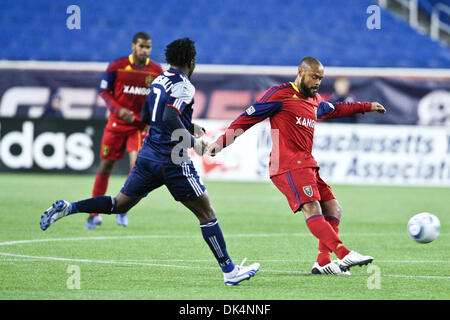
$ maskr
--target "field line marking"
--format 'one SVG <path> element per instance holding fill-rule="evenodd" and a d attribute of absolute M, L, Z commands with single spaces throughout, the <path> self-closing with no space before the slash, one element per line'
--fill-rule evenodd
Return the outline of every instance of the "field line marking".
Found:
<path fill-rule="evenodd" d="M 160 267 L 178 268 L 189 269 L 200 269 L 217 270 L 217 268 L 209 267 L 187 266 L 164 264 L 145 263 L 125 261 L 107 260 L 81 259 L 52 257 L 33 256 L 17 254 L 5 253 L 0 252 L 0 256 L 6 256 L 23 258 L 38 259 L 49 261 L 65 261 L 74 262 L 89 263 L 112 264 L 137 265 L 143 266 Z M 450 279 L 450 276 L 440 276 L 418 275 L 400 275 L 382 274 L 382 276 L 391 277 L 418 279 Z M 303 271 L 289 270 L 279 270 L 261 269 L 260 272 L 279 273 L 286 273 L 309 274 Z"/>
<path fill-rule="evenodd" d="M 145 262 L 158 261 L 177 262 L 175 261 L 182 262 L 212 262 L 212 259 L 141 259 L 143 260 L 137 259 L 125 259 L 123 260 L 115 260 L 118 261 Z M 375 262 L 384 263 L 450 263 L 450 260 L 380 260 L 376 259 Z M 282 262 L 303 263 L 312 263 L 312 260 L 285 259 L 264 259 L 252 258 L 247 261 L 260 262 Z"/>
<path fill-rule="evenodd" d="M 201 233 L 196 234 L 184 235 L 146 235 L 124 236 L 108 236 L 86 237 L 60 238 L 28 239 L 30 240 L 13 240 L 0 242 L 0 246 L 6 246 L 11 245 L 33 243 L 60 241 L 81 241 L 104 240 L 112 240 L 135 239 L 168 239 L 201 238 Z M 227 234 L 226 238 L 240 237 L 245 238 L 250 237 L 287 237 L 285 236 L 300 237 L 311 236 L 311 233 L 261 233 L 259 234 Z M 339 235 L 343 237 L 352 236 L 360 237 L 381 236 L 401 236 L 408 237 L 403 233 L 343 233 Z M 450 234 L 442 234 L 439 236 L 446 236 Z"/>
<path fill-rule="evenodd" d="M 420 275 L 405 275 L 385 274 L 381 274 L 382 277 L 391 277 L 404 278 L 417 279 L 415 278 L 422 279 L 450 279 L 450 276 L 440 276 Z M 309 275 L 311 273 L 305 273 L 304 271 L 296 270 L 283 270 L 285 271 L 279 270 L 260 270 L 261 272 L 282 273 L 286 273 L 307 274 Z M 363 275 L 359 275 L 357 276 L 364 277 Z M 346 276 L 342 276 L 342 278 L 346 278 Z M 353 276 L 349 276 L 347 277 L 351 277 Z"/>
<path fill-rule="evenodd" d="M 188 266 L 154 263 L 149 263 L 148 261 L 186 262 L 190 260 L 182 259 L 172 259 L 132 260 L 106 260 L 84 259 L 64 258 L 52 257 L 34 256 L 0 252 L 0 256 L 4 256 L 20 258 L 44 260 L 45 261 L 63 261 L 78 262 L 112 264 L 139 265 L 143 266 L 164 267 L 192 269 L 205 269 L 216 270 L 217 268 L 208 267 Z M 147 235 L 125 236 L 109 236 L 87 237 L 65 238 L 54 238 L 8 241 L 0 242 L 0 246 L 43 242 L 66 241 L 119 240 L 128 239 L 157 239 L 200 238 L 198 234 L 190 235 Z M 291 236 L 310 236 L 310 233 L 272 233 L 270 234 L 230 234 L 226 237 L 268 237 Z M 450 261 L 416 260 L 377 260 L 377 262 L 408 263 L 447 263 Z M 448 276 L 392 275 L 383 275 L 381 276 L 404 278 L 444 279 L 450 279 Z M 387 234 L 374 233 L 370 234 L 366 233 L 353 234 L 349 233 L 343 235 L 354 236 L 384 236 Z M 284 273 L 295 273 L 304 274 L 304 272 L 288 270 L 284 271 L 280 270 L 263 270 L 263 272 Z M 255 261 L 290 262 L 306 263 L 306 261 L 298 260 L 265 260 L 251 259 Z M 196 259 L 190 262 L 194 262 L 209 261 Z M 394 235 L 400 235 L 405 236 L 402 232 Z"/>
<path fill-rule="evenodd" d="M 389 277 L 404 278 L 410 278 L 429 279 L 450 279 L 450 276 L 439 276 L 421 275 L 404 275 L 386 274 L 381 274 L 381 276 Z"/>
<path fill-rule="evenodd" d="M 110 260 L 83 259 L 67 258 L 52 257 L 38 256 L 34 256 L 18 254 L 6 253 L 0 252 L 0 256 L 6 256 L 22 258 L 37 259 L 45 260 L 50 261 L 63 261 L 76 262 L 89 263 L 112 264 L 138 265 L 146 266 L 165 267 L 179 268 L 198 269 L 205 269 L 200 267 L 189 266 L 185 266 L 166 264 L 141 263 L 137 262 L 120 261 Z"/>
<path fill-rule="evenodd" d="M 199 263 L 215 263 L 214 259 L 178 259 L 180 258 L 172 259 L 134 259 L 112 260 L 118 262 L 135 262 L 139 263 L 160 262 L 176 262 Z M 376 259 L 375 262 L 380 263 L 434 263 L 439 264 L 446 263 L 450 263 L 450 260 L 380 260 Z M 284 259 L 264 259 L 252 258 L 247 261 L 260 262 L 275 262 L 286 263 L 284 262 L 293 263 L 303 263 L 308 264 L 312 263 L 312 260 L 285 259 Z M 32 258 L 30 257 L 26 259 L 4 259 L 0 260 L 1 261 L 29 261 L 31 259 L 48 260 L 44 257 L 38 257 Z"/>

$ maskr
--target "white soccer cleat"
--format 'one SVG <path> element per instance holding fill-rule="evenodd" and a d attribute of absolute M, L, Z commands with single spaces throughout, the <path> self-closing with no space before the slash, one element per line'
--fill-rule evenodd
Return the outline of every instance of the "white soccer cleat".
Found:
<path fill-rule="evenodd" d="M 357 265 L 359 266 L 366 265 L 372 262 L 374 258 L 370 256 L 366 256 L 362 255 L 355 251 L 350 251 L 343 259 L 337 260 L 338 263 L 341 270 L 346 271 L 350 268 Z"/>
<path fill-rule="evenodd" d="M 43 231 L 44 231 L 52 224 L 63 217 L 67 216 L 71 213 L 71 209 L 72 207 L 70 203 L 64 200 L 58 200 L 49 208 L 42 214 L 40 221 L 40 226 Z"/>
<path fill-rule="evenodd" d="M 338 264 L 333 261 L 323 266 L 320 266 L 317 261 L 314 264 L 312 268 L 312 274 L 318 274 L 337 275 L 350 275 L 350 273 L 347 269 L 346 271 L 342 270 L 341 269 Z"/>
<path fill-rule="evenodd" d="M 120 226 L 124 226 L 124 227 L 128 226 L 128 217 L 127 213 L 123 213 L 125 214 L 117 214 L 117 224 Z"/>
<path fill-rule="evenodd" d="M 88 218 L 86 225 L 84 227 L 85 230 L 90 229 L 95 229 L 97 226 L 102 224 L 102 219 L 100 215 L 90 215 Z"/>
<path fill-rule="evenodd" d="M 256 274 L 260 267 L 260 263 L 254 263 L 248 266 L 243 266 L 246 260 L 246 257 L 239 266 L 235 266 L 234 270 L 228 273 L 224 273 L 224 281 L 225 285 L 229 286 L 238 285 L 241 281 L 248 280 Z"/>

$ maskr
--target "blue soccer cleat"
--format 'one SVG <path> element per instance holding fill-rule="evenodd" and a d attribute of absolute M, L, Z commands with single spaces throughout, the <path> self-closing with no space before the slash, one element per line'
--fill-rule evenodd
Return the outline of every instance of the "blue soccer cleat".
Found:
<path fill-rule="evenodd" d="M 101 225 L 102 223 L 102 218 L 98 215 L 94 215 L 96 216 L 89 216 L 89 217 L 85 226 L 84 225 L 84 229 L 95 229 L 97 225 Z"/>
<path fill-rule="evenodd" d="M 228 273 L 224 273 L 224 281 L 225 285 L 230 286 L 237 285 L 241 282 L 245 280 L 248 280 L 256 274 L 260 267 L 260 263 L 254 263 L 248 266 L 243 266 L 246 260 L 246 258 L 242 261 L 241 265 L 235 267 L 233 271 Z"/>
<path fill-rule="evenodd" d="M 44 231 L 52 224 L 63 217 L 64 217 L 70 214 L 71 212 L 72 207 L 70 203 L 64 200 L 58 200 L 49 208 L 42 214 L 40 221 L 40 226 L 43 231 Z"/>
<path fill-rule="evenodd" d="M 128 226 L 128 216 L 125 212 L 124 214 L 118 214 L 117 217 L 117 224 L 120 226 L 124 226 L 124 227 Z"/>

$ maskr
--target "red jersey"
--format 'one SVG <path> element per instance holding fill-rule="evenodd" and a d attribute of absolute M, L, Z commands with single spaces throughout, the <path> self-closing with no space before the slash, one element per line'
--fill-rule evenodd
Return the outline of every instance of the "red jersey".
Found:
<path fill-rule="evenodd" d="M 150 90 L 153 79 L 162 73 L 162 68 L 156 63 L 147 58 L 146 65 L 141 67 L 134 65 L 133 56 L 132 54 L 127 57 L 122 57 L 111 62 L 103 76 L 100 86 L 100 95 L 104 100 L 111 113 L 106 127 L 113 130 L 127 130 L 131 128 L 143 128 L 145 125 L 140 122 L 142 106 Z M 118 113 L 122 107 L 129 109 L 134 113 L 135 120 L 132 124 L 119 118 Z"/>
<path fill-rule="evenodd" d="M 233 121 L 222 136 L 217 139 L 218 144 L 225 147 L 232 143 L 234 139 L 255 124 L 265 119 L 270 118 L 272 142 L 272 149 L 270 157 L 269 169 L 270 177 L 292 170 L 309 167 L 319 167 L 312 154 L 314 128 L 319 118 L 334 118 L 345 117 L 355 113 L 363 113 L 371 110 L 371 103 L 337 103 L 333 105 L 323 100 L 319 93 L 312 98 L 304 96 L 294 84 L 290 82 L 269 88 L 259 100 Z"/>

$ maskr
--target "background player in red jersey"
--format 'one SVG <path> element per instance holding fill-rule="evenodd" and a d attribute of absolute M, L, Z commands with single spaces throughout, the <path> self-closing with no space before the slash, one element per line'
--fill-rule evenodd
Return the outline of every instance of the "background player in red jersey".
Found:
<path fill-rule="evenodd" d="M 162 68 L 156 63 L 148 59 L 152 49 L 152 38 L 146 33 L 140 32 L 134 35 L 131 46 L 132 52 L 129 56 L 118 58 L 110 63 L 101 81 L 100 90 L 100 95 L 104 100 L 110 112 L 109 120 L 104 130 L 101 146 L 100 155 L 101 159 L 92 194 L 93 197 L 105 194 L 108 186 L 109 178 L 113 169 L 115 162 L 123 157 L 126 150 L 129 154 L 130 168 L 134 166 L 138 153 L 146 134 L 146 125 L 140 122 L 142 106 L 149 92 L 153 79 L 162 73 Z M 95 213 L 89 216 L 85 229 L 91 229 L 102 223 L 101 217 Z M 128 225 L 128 217 L 125 213 L 117 216 L 117 224 L 124 226 Z"/>
<path fill-rule="evenodd" d="M 311 233 L 319 239 L 319 255 L 311 270 L 313 274 L 349 274 L 348 268 L 357 265 L 364 265 L 372 262 L 373 257 L 362 255 L 345 247 L 338 235 L 338 227 L 343 212 L 331 189 L 321 178 L 319 174 L 319 167 L 311 153 L 313 144 L 314 128 L 318 119 L 346 117 L 355 113 L 373 112 L 386 113 L 385 108 L 377 102 L 365 103 L 337 103 L 333 105 L 323 100 L 317 91 L 324 76 L 324 68 L 320 61 L 312 57 L 307 57 L 301 61 L 295 82 L 286 83 L 269 88 L 262 97 L 235 120 L 231 124 L 222 136 L 209 146 L 207 154 L 214 156 L 221 150 L 232 143 L 241 134 L 255 124 L 269 117 L 272 131 L 272 149 L 269 166 L 270 178 L 275 185 L 286 197 L 293 212 L 302 211 L 306 219 L 306 223 Z M 331 261 L 330 252 L 335 253 L 338 258 L 337 263 Z"/>

